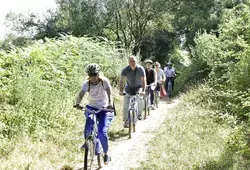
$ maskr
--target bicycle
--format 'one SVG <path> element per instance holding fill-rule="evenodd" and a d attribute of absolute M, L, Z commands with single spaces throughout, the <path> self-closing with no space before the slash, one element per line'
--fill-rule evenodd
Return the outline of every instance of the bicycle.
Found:
<path fill-rule="evenodd" d="M 159 82 L 158 81 L 157 86 L 154 91 L 154 103 L 156 107 L 157 108 L 158 108 L 159 100 L 159 95 L 160 97 L 159 93 L 160 93 L 157 88 L 159 88 L 160 90 L 161 82 Z"/>
<path fill-rule="evenodd" d="M 129 104 L 128 115 L 129 131 L 129 139 L 131 139 L 132 133 L 132 127 L 133 127 L 133 132 L 135 132 L 136 114 L 137 116 L 138 110 L 138 104 L 136 100 L 136 98 L 137 98 L 139 94 L 134 95 L 130 95 L 125 93 L 122 95 L 126 95 L 129 96 Z M 132 126 L 132 122 L 133 122 L 133 126 Z"/>
<path fill-rule="evenodd" d="M 112 110 L 104 108 L 102 108 L 96 111 L 95 110 L 91 110 L 86 107 L 79 106 L 82 111 L 88 111 L 91 113 L 90 116 L 92 124 L 92 129 L 90 133 L 86 136 L 84 144 L 85 151 L 84 156 L 84 170 L 88 170 L 88 168 L 91 170 L 92 170 L 94 161 L 94 157 L 97 156 L 98 167 L 100 168 L 102 167 L 102 163 L 101 158 L 104 158 L 104 154 L 102 152 L 102 147 L 98 145 L 101 145 L 100 141 L 99 143 L 98 134 L 98 123 L 99 123 L 97 119 L 96 114 L 102 111 L 112 111 Z"/>
<path fill-rule="evenodd" d="M 146 88 L 146 93 L 144 99 L 144 109 L 145 113 L 144 118 L 145 120 L 148 114 L 149 117 L 150 113 L 150 109 L 151 105 L 150 98 L 150 91 L 151 85 L 147 85 Z"/>
<path fill-rule="evenodd" d="M 169 82 L 168 80 L 167 89 L 167 96 L 169 100 L 172 94 L 173 87 L 172 86 L 172 78 L 170 78 Z"/>

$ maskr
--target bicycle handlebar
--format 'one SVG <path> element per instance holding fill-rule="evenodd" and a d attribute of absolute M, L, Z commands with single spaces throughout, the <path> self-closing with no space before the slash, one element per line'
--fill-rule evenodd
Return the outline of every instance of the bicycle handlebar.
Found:
<path fill-rule="evenodd" d="M 156 85 L 155 83 L 150 83 L 152 84 L 146 85 L 146 88 L 153 86 L 157 86 Z"/>
<path fill-rule="evenodd" d="M 135 95 L 131 95 L 126 93 L 123 93 L 123 96 L 127 96 L 125 95 L 129 96 L 133 96 L 140 95 L 140 93 L 136 93 Z"/>
<path fill-rule="evenodd" d="M 81 110 L 86 111 L 87 110 L 91 112 L 96 114 L 102 111 L 112 111 L 112 109 L 102 108 L 101 108 L 98 110 L 97 111 L 88 109 L 89 108 L 85 107 Z"/>
<path fill-rule="evenodd" d="M 88 110 L 89 111 L 96 114 L 102 111 L 113 111 L 114 108 L 110 109 L 104 108 L 106 107 L 101 108 L 98 110 L 97 111 L 88 109 L 89 108 L 78 105 L 74 105 L 73 107 L 78 109 L 84 111 Z"/>

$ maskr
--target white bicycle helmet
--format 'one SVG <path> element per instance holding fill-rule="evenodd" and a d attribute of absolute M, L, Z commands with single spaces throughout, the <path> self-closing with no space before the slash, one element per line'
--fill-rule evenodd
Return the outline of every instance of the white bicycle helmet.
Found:
<path fill-rule="evenodd" d="M 95 63 L 92 63 L 88 65 L 86 71 L 87 74 L 90 75 L 94 75 L 99 73 L 101 68 L 100 67 L 99 65 Z"/>

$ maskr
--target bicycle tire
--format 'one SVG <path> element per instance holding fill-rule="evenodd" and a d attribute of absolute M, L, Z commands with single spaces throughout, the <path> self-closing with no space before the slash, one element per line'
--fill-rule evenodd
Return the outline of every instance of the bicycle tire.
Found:
<path fill-rule="evenodd" d="M 149 101 L 150 103 L 150 97 L 148 95 L 147 100 L 148 106 L 147 107 L 148 117 L 150 114 L 150 106 Z"/>
<path fill-rule="evenodd" d="M 104 156 L 102 154 L 98 154 L 97 156 L 98 168 L 102 168 L 102 159 L 100 159 Z"/>
<path fill-rule="evenodd" d="M 159 100 L 158 92 L 156 90 L 155 92 L 155 102 L 156 108 L 158 108 L 158 104 Z"/>
<path fill-rule="evenodd" d="M 131 127 L 132 129 L 131 124 L 132 124 L 131 121 L 131 117 L 130 110 L 129 109 L 128 114 L 129 128 L 129 138 L 130 140 L 132 136 L 131 135 L 132 131 Z"/>
<path fill-rule="evenodd" d="M 150 107 L 148 107 L 147 111 L 148 109 L 148 116 L 150 116 Z"/>
<path fill-rule="evenodd" d="M 145 115 L 144 113 L 144 119 L 148 118 L 147 117 L 147 99 L 148 98 L 144 97 L 144 111 Z"/>
<path fill-rule="evenodd" d="M 84 157 L 84 170 L 88 170 L 89 169 L 91 170 L 93 165 L 95 153 L 95 145 L 92 140 L 88 139 L 87 141 L 86 139 L 86 145 Z"/>
<path fill-rule="evenodd" d="M 172 94 L 172 83 L 168 83 L 168 97 L 170 98 Z"/>
<path fill-rule="evenodd" d="M 94 161 L 95 153 L 96 145 L 94 141 L 96 141 L 96 139 L 91 139 L 93 140 L 88 140 L 88 146 L 89 154 L 90 158 L 89 169 L 92 170 L 93 165 Z"/>
<path fill-rule="evenodd" d="M 88 154 L 89 150 L 88 149 L 88 145 L 85 149 L 84 158 L 84 170 L 88 170 Z"/>
<path fill-rule="evenodd" d="M 132 115 L 133 127 L 133 132 L 135 132 L 135 113 L 136 112 L 132 111 Z"/>

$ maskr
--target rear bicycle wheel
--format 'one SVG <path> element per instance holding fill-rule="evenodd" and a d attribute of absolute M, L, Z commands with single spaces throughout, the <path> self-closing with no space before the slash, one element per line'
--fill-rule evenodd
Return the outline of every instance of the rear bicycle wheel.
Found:
<path fill-rule="evenodd" d="M 103 160 L 102 158 L 104 158 L 104 155 L 103 154 L 98 154 L 97 156 L 98 168 L 102 168 L 103 163 L 102 159 Z"/>

